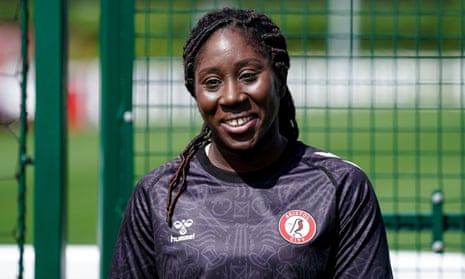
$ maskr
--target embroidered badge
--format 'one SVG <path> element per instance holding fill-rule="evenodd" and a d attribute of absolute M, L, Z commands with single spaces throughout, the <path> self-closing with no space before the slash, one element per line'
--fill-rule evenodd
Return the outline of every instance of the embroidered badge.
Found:
<path fill-rule="evenodd" d="M 314 219 L 308 212 L 301 210 L 290 210 L 281 216 L 279 223 L 279 231 L 281 236 L 287 241 L 293 244 L 304 244 L 308 242 L 315 236 L 316 232 L 316 223 Z"/>

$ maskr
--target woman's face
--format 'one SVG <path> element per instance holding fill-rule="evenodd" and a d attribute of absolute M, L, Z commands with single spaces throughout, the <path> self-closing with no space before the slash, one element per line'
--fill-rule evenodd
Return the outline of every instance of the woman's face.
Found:
<path fill-rule="evenodd" d="M 258 147 L 272 147 L 274 142 L 280 137 L 277 117 L 279 109 L 280 99 L 278 83 L 267 58 L 257 52 L 246 40 L 242 31 L 227 28 L 216 31 L 206 42 L 200 52 L 195 69 L 195 85 L 196 99 L 199 110 L 206 124 L 210 127 L 214 144 L 218 147 L 234 152 L 248 151 Z"/>

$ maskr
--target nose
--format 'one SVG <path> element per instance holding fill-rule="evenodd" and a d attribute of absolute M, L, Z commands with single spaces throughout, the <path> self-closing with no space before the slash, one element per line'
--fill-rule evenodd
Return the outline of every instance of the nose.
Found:
<path fill-rule="evenodd" d="M 244 91 L 243 93 L 241 87 L 238 83 L 238 82 L 231 80 L 233 81 L 228 81 L 225 87 L 224 86 L 224 91 L 222 95 L 220 103 L 225 106 L 235 106 L 239 104 L 244 102 L 245 98 L 245 96 Z"/>

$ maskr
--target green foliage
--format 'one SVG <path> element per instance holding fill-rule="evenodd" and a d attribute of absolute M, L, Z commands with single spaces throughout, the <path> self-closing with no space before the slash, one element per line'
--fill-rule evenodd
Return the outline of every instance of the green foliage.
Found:
<path fill-rule="evenodd" d="M 0 25 L 5 24 L 11 22 L 17 22 L 19 19 L 19 13 L 20 1 L 1 1 L 0 4 Z"/>

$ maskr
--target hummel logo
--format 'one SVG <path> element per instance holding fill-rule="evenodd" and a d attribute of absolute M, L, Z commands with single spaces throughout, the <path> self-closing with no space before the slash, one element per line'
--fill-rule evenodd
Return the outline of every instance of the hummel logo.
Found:
<path fill-rule="evenodd" d="M 185 235 L 187 232 L 187 228 L 191 227 L 193 223 L 193 220 L 191 219 L 184 220 L 184 219 L 181 221 L 175 221 L 174 224 L 173 224 L 175 228 L 179 230 L 180 235 Z"/>
<path fill-rule="evenodd" d="M 179 220 L 174 222 L 173 225 L 179 232 L 180 236 L 175 236 L 171 235 L 170 238 L 170 243 L 196 239 L 195 238 L 195 233 L 194 233 L 187 235 L 188 228 L 189 228 L 193 225 L 194 221 L 192 219 L 188 219 L 186 220 L 184 219 L 180 221 Z"/>

